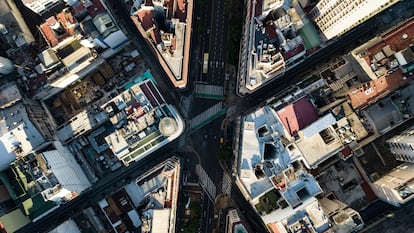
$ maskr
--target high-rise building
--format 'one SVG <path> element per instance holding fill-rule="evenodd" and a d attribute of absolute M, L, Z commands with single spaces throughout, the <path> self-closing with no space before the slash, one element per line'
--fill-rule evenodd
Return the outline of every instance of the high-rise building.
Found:
<path fill-rule="evenodd" d="M 37 14 L 38 14 L 43 17 L 49 17 L 51 13 L 52 14 L 59 11 L 59 10 L 63 9 L 64 5 L 64 3 L 60 0 L 22 0 L 23 4 L 28 8 Z"/>
<path fill-rule="evenodd" d="M 310 16 L 320 28 L 325 40 L 329 40 L 345 33 L 359 24 L 395 3 L 399 0 L 320 0 L 310 13 Z"/>
<path fill-rule="evenodd" d="M 414 163 L 414 127 L 411 128 L 393 137 L 386 141 L 386 144 L 397 160 Z"/>
<path fill-rule="evenodd" d="M 410 201 L 414 198 L 414 164 L 410 163 L 404 163 L 396 167 L 386 174 L 371 184 L 371 187 L 376 196 L 383 201 L 398 207 Z"/>

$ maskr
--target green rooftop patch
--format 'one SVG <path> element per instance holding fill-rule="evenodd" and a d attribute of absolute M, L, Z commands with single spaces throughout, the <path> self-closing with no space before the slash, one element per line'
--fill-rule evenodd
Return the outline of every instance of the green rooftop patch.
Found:
<path fill-rule="evenodd" d="M 26 200 L 22 203 L 23 208 L 26 215 L 30 216 L 31 219 L 38 217 L 44 213 L 55 207 L 56 205 L 54 202 L 50 201 L 45 201 L 40 193 L 39 193 L 34 196 Z"/>
<path fill-rule="evenodd" d="M 281 203 L 282 199 L 280 202 L 279 200 L 281 196 L 280 195 L 276 190 L 272 190 L 270 191 L 261 197 L 259 199 L 259 203 L 255 205 L 255 206 L 258 211 L 259 212 L 268 214 L 277 209 L 281 207 L 278 203 Z"/>
<path fill-rule="evenodd" d="M 146 144 L 157 137 L 161 135 L 162 134 L 158 131 L 156 131 L 152 133 L 147 136 L 138 142 L 134 147 L 128 149 L 131 151 L 133 151 L 138 148 Z"/>

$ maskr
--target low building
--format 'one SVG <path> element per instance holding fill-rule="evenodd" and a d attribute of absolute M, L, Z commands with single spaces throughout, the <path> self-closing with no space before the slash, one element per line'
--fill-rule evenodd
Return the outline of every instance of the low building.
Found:
<path fill-rule="evenodd" d="M 124 186 L 119 190 L 99 202 L 99 206 L 110 226 L 108 231 L 125 232 L 138 232 L 139 228 L 143 232 L 154 232 L 171 233 L 175 232 L 176 216 L 178 198 L 178 194 L 180 178 L 180 162 L 178 158 L 172 157 L 154 167 Z"/>
<path fill-rule="evenodd" d="M 330 224 L 329 220 L 321 207 L 317 199 L 312 198 L 311 200 L 304 204 L 303 208 L 297 210 L 293 213 L 287 213 L 281 221 L 267 223 L 267 227 L 271 233 L 276 233 L 283 232 L 283 233 L 299 231 L 318 232 L 329 232 Z"/>
<path fill-rule="evenodd" d="M 53 142 L 44 148 L 18 159 L 11 164 L 6 176 L 5 181 L 10 183 L 14 188 L 9 191 L 17 205 L 23 212 L 27 216 L 33 221 L 35 221 L 41 218 L 57 208 L 62 204 L 75 198 L 92 185 L 77 162 L 72 154 L 58 142 Z"/>
<path fill-rule="evenodd" d="M 67 232 L 74 233 L 81 233 L 81 231 L 74 221 L 71 219 L 69 219 L 54 229 L 48 232 L 49 233 L 69 233 Z"/>
<path fill-rule="evenodd" d="M 334 223 L 333 232 L 356 232 L 360 230 L 364 227 L 364 223 L 359 213 L 345 204 L 338 200 L 332 197 L 325 197 L 319 200 L 321 206 L 328 218 Z"/>
<path fill-rule="evenodd" d="M 317 200 L 313 197 L 323 192 L 313 176 L 306 172 L 301 154 L 296 151 L 291 151 L 285 147 L 282 142 L 285 130 L 280 122 L 277 121 L 276 114 L 271 108 L 265 107 L 245 117 L 244 126 L 239 168 L 238 177 L 240 184 L 240 188 L 246 197 L 260 215 L 264 223 L 271 229 L 277 222 L 281 222 L 289 216 L 293 216 Z"/>
<path fill-rule="evenodd" d="M 71 7 L 59 12 L 53 13 L 43 24 L 39 25 L 39 31 L 49 46 L 48 48 L 38 55 L 41 62 L 35 65 L 36 73 L 30 74 L 31 80 L 27 80 L 23 79 L 31 93 L 36 99 L 45 100 L 58 93 L 69 86 L 74 82 L 83 79 L 91 73 L 105 65 L 106 59 L 121 51 L 129 42 L 128 38 L 124 34 L 100 0 L 86 1 L 72 2 Z M 35 84 L 36 89 L 29 84 L 32 80 L 41 79 Z"/>
<path fill-rule="evenodd" d="M 312 82 L 308 81 L 304 89 L 294 90 L 269 101 L 269 105 L 261 107 L 241 119 L 240 146 L 237 151 L 237 184 L 245 197 L 259 214 L 262 220 L 271 232 L 288 232 L 301 229 L 313 232 L 332 232 L 340 229 L 346 232 L 353 232 L 360 228 L 363 223 L 351 217 L 344 219 L 328 218 L 336 214 L 322 209 L 319 197 L 324 192 L 310 171 L 317 175 L 321 167 L 339 160 L 346 160 L 353 154 L 351 148 L 357 147 L 357 140 L 362 140 L 368 135 L 356 114 L 346 102 L 338 101 L 326 91 L 329 85 L 321 79 Z M 351 216 L 354 212 L 347 209 L 343 203 L 342 209 Z M 352 227 L 347 228 L 348 220 Z"/>
<path fill-rule="evenodd" d="M 16 209 L 0 217 L 0 231 L 5 232 L 15 232 L 21 228 L 22 227 L 30 223 L 30 219 L 26 216 L 23 213 L 20 209 Z"/>
<path fill-rule="evenodd" d="M 362 45 L 352 51 L 351 54 L 372 81 L 362 83 L 355 88 L 350 89 L 347 94 L 354 109 L 361 109 L 366 107 L 389 95 L 398 89 L 408 84 L 413 77 L 411 70 L 414 69 L 412 57 L 412 47 L 411 42 L 414 37 L 413 29 L 414 27 L 414 20 L 410 20 L 404 24 L 394 29 L 374 38 Z"/>
<path fill-rule="evenodd" d="M 0 92 L 1 101 L 0 102 L 0 142 L 1 146 L 4 150 L 3 156 L 3 168 L 7 168 L 9 163 L 13 161 L 15 157 L 22 157 L 37 149 L 53 138 L 52 134 L 53 130 L 50 129 L 50 125 L 45 112 L 40 106 L 40 105 L 24 98 L 21 94 L 15 83 L 10 83 L 1 87 Z"/>

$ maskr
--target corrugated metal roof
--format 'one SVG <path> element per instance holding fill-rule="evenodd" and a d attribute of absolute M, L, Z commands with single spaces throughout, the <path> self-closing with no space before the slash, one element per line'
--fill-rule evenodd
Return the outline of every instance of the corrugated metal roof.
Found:
<path fill-rule="evenodd" d="M 79 165 L 76 161 L 74 157 L 68 150 L 63 149 L 61 150 L 55 150 L 44 152 L 43 151 L 43 155 L 54 174 L 57 179 L 62 186 L 64 188 L 73 192 L 80 193 L 91 186 L 90 182 Z"/>

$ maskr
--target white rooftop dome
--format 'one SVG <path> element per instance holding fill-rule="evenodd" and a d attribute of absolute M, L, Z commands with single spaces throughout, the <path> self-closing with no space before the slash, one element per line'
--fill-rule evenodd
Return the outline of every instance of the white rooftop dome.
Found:
<path fill-rule="evenodd" d="M 160 129 L 161 134 L 167 137 L 171 135 L 175 132 L 176 132 L 177 128 L 178 128 L 177 125 L 176 121 L 172 118 L 168 117 L 164 117 L 166 118 L 161 119 L 159 126 L 159 131 Z"/>

